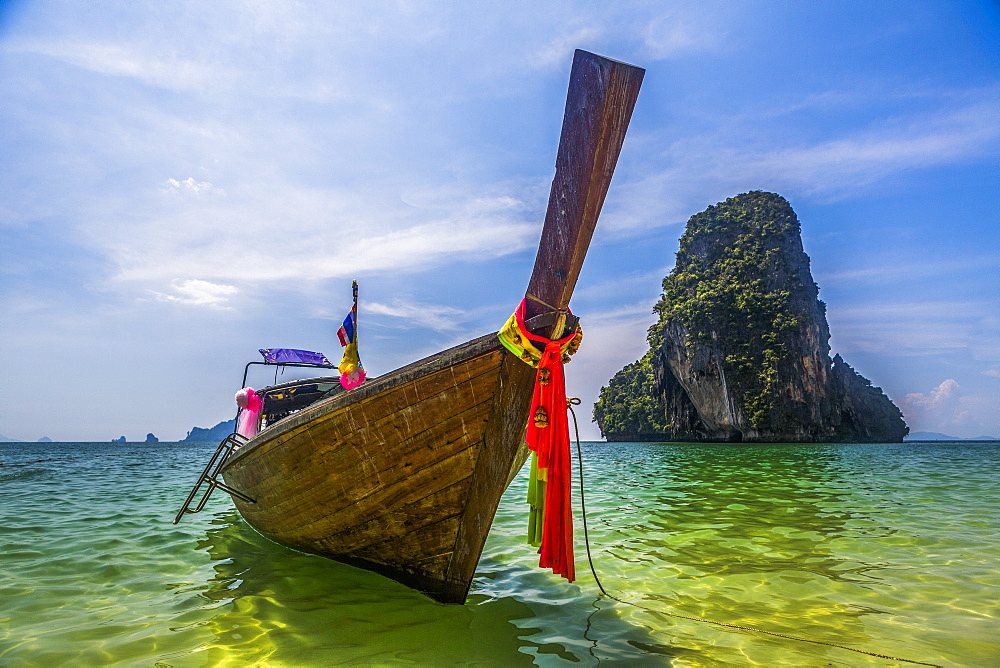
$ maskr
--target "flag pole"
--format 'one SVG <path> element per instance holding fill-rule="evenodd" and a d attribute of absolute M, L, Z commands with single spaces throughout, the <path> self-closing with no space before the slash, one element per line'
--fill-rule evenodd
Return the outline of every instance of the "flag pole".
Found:
<path fill-rule="evenodd" d="M 358 295 L 358 284 L 356 280 L 352 280 L 353 302 L 353 309 L 355 314 L 354 321 L 355 319 L 354 325 L 355 331 L 354 336 L 354 340 L 357 341 L 358 339 L 357 331 L 358 331 L 357 315 Z"/>

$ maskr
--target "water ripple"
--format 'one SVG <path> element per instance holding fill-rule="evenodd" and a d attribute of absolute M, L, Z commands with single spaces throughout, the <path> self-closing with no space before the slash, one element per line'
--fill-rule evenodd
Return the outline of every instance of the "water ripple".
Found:
<path fill-rule="evenodd" d="M 703 618 L 950 665 L 995 665 L 1000 646 L 994 635 L 1000 608 L 997 601 L 1000 503 L 994 491 L 1000 456 L 997 445 L 805 445 L 584 444 L 589 522 L 594 563 L 607 589 L 643 608 L 622 605 L 601 596 L 585 562 L 579 517 L 577 521 L 578 581 L 571 584 L 537 568 L 537 551 L 524 543 L 526 479 L 519 475 L 501 503 L 466 606 L 442 606 L 400 585 L 370 573 L 273 545 L 246 525 L 223 495 L 212 499 L 206 511 L 175 526 L 169 522 L 213 445 L 0 444 L 0 665 L 304 666 L 309 665 L 598 665 L 886 665 L 881 661 L 838 649 L 733 630 L 670 615 Z"/>

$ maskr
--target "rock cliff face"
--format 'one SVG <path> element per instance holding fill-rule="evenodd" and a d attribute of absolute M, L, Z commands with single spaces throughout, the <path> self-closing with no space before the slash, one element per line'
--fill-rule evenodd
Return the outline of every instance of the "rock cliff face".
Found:
<path fill-rule="evenodd" d="M 235 427 L 235 419 L 221 422 L 210 428 L 193 427 L 180 442 L 219 442 L 234 431 Z"/>
<path fill-rule="evenodd" d="M 810 442 L 839 441 L 898 442 L 909 432 L 897 407 L 876 387 L 853 370 L 838 354 L 831 361 L 825 306 L 820 300 L 801 241 L 799 221 L 787 201 L 778 195 L 756 191 L 734 197 L 691 217 L 682 237 L 674 270 L 663 281 L 663 295 L 654 308 L 661 318 L 649 331 L 650 350 L 646 357 L 652 377 L 645 392 L 637 389 L 630 397 L 614 396 L 613 387 L 622 385 L 621 371 L 602 392 L 593 414 L 608 440 L 631 440 L 637 425 L 654 425 L 661 440 L 701 441 Z M 652 439 L 647 429 L 642 440 Z"/>

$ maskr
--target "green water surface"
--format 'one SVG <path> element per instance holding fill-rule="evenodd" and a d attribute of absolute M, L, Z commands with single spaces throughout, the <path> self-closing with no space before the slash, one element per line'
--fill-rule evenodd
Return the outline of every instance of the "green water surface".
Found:
<path fill-rule="evenodd" d="M 214 446 L 210 444 L 0 444 L 0 666 L 113 665 L 129 666 L 518 665 L 836 665 L 913 665 L 820 644 L 829 643 L 938 665 L 1000 666 L 1000 495 L 1000 445 L 993 443 L 918 443 L 870 445 L 583 444 L 591 548 L 597 573 L 610 594 L 643 607 L 628 606 L 601 595 L 587 564 L 579 511 L 577 515 L 578 581 L 569 583 L 535 567 L 537 556 L 522 540 L 527 516 L 524 474 L 516 479 L 502 501 L 466 606 L 444 606 L 380 576 L 274 545 L 250 529 L 221 492 L 202 513 L 173 526 L 171 519 Z M 796 640 L 690 620 L 680 616 L 764 629 Z"/>

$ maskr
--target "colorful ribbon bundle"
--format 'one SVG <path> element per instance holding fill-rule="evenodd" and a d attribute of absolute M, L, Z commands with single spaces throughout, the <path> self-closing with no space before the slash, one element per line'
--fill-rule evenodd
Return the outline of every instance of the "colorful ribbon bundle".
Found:
<path fill-rule="evenodd" d="M 263 406 L 263 402 L 260 396 L 256 394 L 253 388 L 245 387 L 236 393 L 236 402 L 239 408 L 236 432 L 247 438 L 252 438 L 259 432 L 260 418 Z"/>
<path fill-rule="evenodd" d="M 527 447 L 533 452 L 531 479 L 529 483 L 529 502 L 532 506 L 529 522 L 529 542 L 534 545 L 540 544 L 540 567 L 551 569 L 571 582 L 575 580 L 575 567 L 573 551 L 573 530 L 570 494 L 570 444 L 563 365 L 578 348 L 583 335 L 579 327 L 571 334 L 556 341 L 529 333 L 524 323 L 525 301 L 523 300 L 499 334 L 500 342 L 514 354 L 537 370 L 526 436 Z M 543 519 L 539 528 L 538 515 Z"/>
<path fill-rule="evenodd" d="M 358 351 L 357 328 L 357 302 L 358 286 L 356 280 L 352 284 L 354 304 L 337 333 L 341 344 L 345 349 L 338 369 L 340 373 L 340 383 L 346 389 L 350 389 L 363 383 L 366 377 L 366 373 L 360 360 Z"/>

